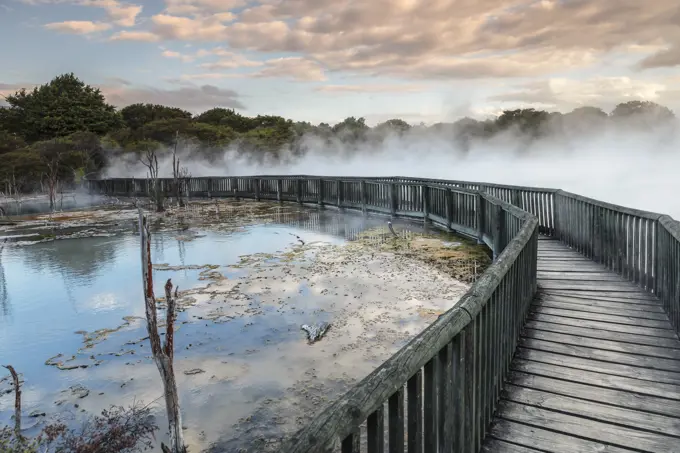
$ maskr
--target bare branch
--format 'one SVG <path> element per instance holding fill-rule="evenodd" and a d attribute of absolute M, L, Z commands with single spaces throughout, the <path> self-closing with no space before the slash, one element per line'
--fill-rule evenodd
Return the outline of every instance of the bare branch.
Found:
<path fill-rule="evenodd" d="M 21 391 L 19 379 L 18 375 L 12 365 L 4 365 L 3 367 L 10 371 L 13 381 L 15 397 L 15 435 L 17 438 L 21 438 Z"/>
<path fill-rule="evenodd" d="M 181 414 L 179 404 L 179 397 L 174 372 L 174 325 L 176 317 L 175 298 L 172 297 L 173 284 L 169 278 L 164 288 L 167 305 L 166 322 L 166 331 L 165 340 L 162 347 L 158 329 L 156 307 L 156 302 L 153 290 L 152 263 L 150 251 L 150 228 L 142 210 L 139 208 L 139 223 L 141 242 L 142 273 L 148 332 L 154 360 L 160 373 L 164 388 L 164 393 L 170 436 L 170 447 L 162 445 L 163 452 L 168 451 L 172 453 L 186 453 L 182 430 Z"/>

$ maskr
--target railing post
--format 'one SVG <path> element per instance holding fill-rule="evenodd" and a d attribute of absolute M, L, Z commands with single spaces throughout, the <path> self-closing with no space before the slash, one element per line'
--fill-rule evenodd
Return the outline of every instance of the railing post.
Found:
<path fill-rule="evenodd" d="M 445 210 L 447 225 L 447 229 L 449 232 L 452 231 L 453 217 L 453 194 L 450 188 L 447 188 L 445 194 Z"/>
<path fill-rule="evenodd" d="M 482 194 L 479 190 L 476 195 L 476 225 L 478 233 L 478 243 L 483 243 L 484 225 L 484 214 L 485 200 L 482 195 Z"/>
<path fill-rule="evenodd" d="M 560 212 L 562 208 L 560 201 L 561 196 L 559 190 L 552 195 L 553 204 L 553 224 L 554 231 L 553 235 L 559 240 L 563 240 L 563 237 L 560 224 Z"/>
<path fill-rule="evenodd" d="M 233 192 L 234 197 L 237 197 L 238 191 L 238 181 L 236 177 L 232 177 L 231 179 L 230 177 L 230 187 L 232 194 Z"/>
<path fill-rule="evenodd" d="M 302 194 L 302 179 L 297 178 L 299 179 L 296 179 L 296 199 L 297 203 L 302 204 L 302 199 L 303 201 Z"/>
<path fill-rule="evenodd" d="M 255 180 L 254 178 L 255 190 L 255 195 L 256 201 L 261 201 L 260 188 L 260 180 L 261 179 L 257 178 Z"/>
<path fill-rule="evenodd" d="M 280 204 L 282 201 L 282 181 L 281 179 L 277 179 L 276 183 L 277 185 L 277 200 Z"/>
<path fill-rule="evenodd" d="M 654 223 L 655 235 L 655 246 L 654 261 L 653 265 L 654 269 L 653 286 L 654 295 L 657 297 L 660 297 L 660 287 L 661 281 L 660 276 L 661 268 L 661 264 L 662 242 L 659 237 L 662 226 L 658 218 Z"/>
<path fill-rule="evenodd" d="M 212 192 L 213 182 L 212 178 L 208 178 L 206 181 L 207 194 L 208 198 L 212 198 Z"/>
<path fill-rule="evenodd" d="M 424 222 L 429 222 L 430 206 L 429 186 L 425 184 L 421 186 L 422 206 L 423 212 Z"/>
<path fill-rule="evenodd" d="M 602 240 L 602 220 L 601 222 L 602 211 L 599 207 L 595 206 L 593 214 L 593 234 L 591 239 L 592 241 L 592 260 L 601 263 L 602 261 L 602 248 L 601 244 Z"/>
<path fill-rule="evenodd" d="M 521 201 L 520 194 L 518 189 L 512 189 L 511 192 L 511 204 L 513 204 L 513 205 L 521 208 Z"/>
<path fill-rule="evenodd" d="M 324 180 L 319 178 L 318 183 L 318 206 L 322 208 L 324 207 Z"/>
<path fill-rule="evenodd" d="M 344 197 L 343 190 L 344 186 L 343 181 L 342 181 L 338 179 L 337 182 L 337 205 L 338 209 L 342 209 L 343 201 Z"/>
<path fill-rule="evenodd" d="M 366 184 L 365 180 L 362 179 L 360 182 L 360 196 L 362 212 L 365 216 L 367 212 L 366 199 Z"/>
<path fill-rule="evenodd" d="M 389 185 L 390 210 L 390 213 L 393 218 L 396 217 L 397 205 L 397 191 L 396 184 L 392 181 Z"/>
<path fill-rule="evenodd" d="M 494 205 L 494 214 L 493 243 L 493 259 L 495 260 L 502 251 L 504 247 L 503 234 L 504 219 L 503 210 L 501 205 Z"/>

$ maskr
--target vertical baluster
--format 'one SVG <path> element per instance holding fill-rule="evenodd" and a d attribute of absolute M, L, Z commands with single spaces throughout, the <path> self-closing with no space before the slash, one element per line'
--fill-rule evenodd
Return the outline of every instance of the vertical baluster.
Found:
<path fill-rule="evenodd" d="M 437 435 L 436 414 L 437 402 L 436 398 L 437 394 L 436 387 L 436 360 L 432 359 L 425 364 L 424 369 L 424 449 L 426 453 L 436 451 L 437 441 Z"/>
<path fill-rule="evenodd" d="M 404 453 L 404 442 L 405 438 L 404 425 L 404 390 L 403 387 L 389 398 L 388 405 L 388 415 L 389 453 Z"/>
<path fill-rule="evenodd" d="M 408 415 L 407 413 L 408 426 L 407 433 L 408 453 L 423 453 L 423 395 L 422 391 L 423 383 L 423 373 L 420 369 L 416 374 L 408 380 L 407 385 Z"/>
<path fill-rule="evenodd" d="M 385 444 L 384 439 L 384 410 L 382 406 L 368 416 L 367 423 L 367 449 L 368 453 L 383 453 Z"/>

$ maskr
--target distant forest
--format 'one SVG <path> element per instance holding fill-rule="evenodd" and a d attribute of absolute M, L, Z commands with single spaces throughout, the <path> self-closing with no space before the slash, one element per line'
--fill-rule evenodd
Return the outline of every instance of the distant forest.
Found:
<path fill-rule="evenodd" d="M 645 128 L 654 127 L 675 117 L 671 110 L 661 105 L 646 101 L 631 101 L 619 104 L 609 113 L 595 107 L 581 107 L 565 114 L 532 109 L 506 110 L 497 118 L 481 121 L 465 117 L 453 123 L 438 123 L 430 126 L 409 124 L 397 117 L 372 127 L 366 126 L 364 118 L 350 117 L 335 125 L 321 123 L 317 125 L 269 115 L 245 116 L 230 109 L 214 108 L 197 115 L 175 107 L 147 104 L 134 104 L 120 109 L 108 104 L 99 90 L 84 83 L 73 74 L 64 74 L 32 90 L 21 90 L 5 98 L 7 106 L 0 108 L 0 192 L 44 190 L 46 181 L 60 180 L 60 184 L 70 185 L 89 175 L 95 175 L 106 167 L 108 161 L 124 155 L 132 158 L 154 148 L 161 154 L 177 144 L 208 160 L 229 148 L 254 161 L 285 159 L 304 155 L 311 148 L 309 137 L 342 145 L 334 149 L 361 149 L 362 144 L 379 143 L 387 137 L 409 134 L 436 134 L 464 152 L 476 141 L 489 139 L 503 132 L 514 131 L 528 141 L 550 135 L 567 136 L 597 130 L 608 124 L 622 124 Z"/>

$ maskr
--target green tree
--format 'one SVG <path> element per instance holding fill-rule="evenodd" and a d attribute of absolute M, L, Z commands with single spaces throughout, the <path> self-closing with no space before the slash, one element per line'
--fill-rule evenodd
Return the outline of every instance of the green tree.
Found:
<path fill-rule="evenodd" d="M 531 108 L 524 109 L 506 110 L 496 119 L 496 125 L 499 130 L 506 130 L 515 126 L 520 132 L 533 136 L 539 135 L 544 125 L 551 116 L 548 112 Z"/>
<path fill-rule="evenodd" d="M 405 121 L 400 119 L 391 119 L 379 124 L 374 128 L 377 132 L 384 133 L 392 132 L 393 133 L 402 134 L 410 130 L 412 126 Z"/>
<path fill-rule="evenodd" d="M 668 108 L 659 104 L 649 101 L 629 101 L 627 102 L 618 104 L 612 112 L 610 116 L 615 119 L 623 119 L 643 116 L 652 121 L 658 122 L 667 121 L 676 117 L 674 113 Z"/>
<path fill-rule="evenodd" d="M 19 134 L 28 142 L 32 142 L 66 136 L 77 132 L 86 131 L 101 135 L 121 126 L 122 119 L 113 106 L 107 104 L 100 90 L 87 85 L 71 73 L 58 76 L 48 83 L 35 88 L 31 92 L 23 89 L 6 98 L 9 107 L 5 113 L 3 121 L 8 132 Z"/>
<path fill-rule="evenodd" d="M 257 127 L 257 122 L 252 118 L 239 114 L 232 109 L 218 108 L 213 108 L 195 117 L 195 122 L 210 124 L 214 126 L 226 126 L 239 133 L 245 133 Z"/>
<path fill-rule="evenodd" d="M 365 119 L 362 118 L 349 117 L 339 123 L 335 124 L 332 128 L 333 133 L 342 140 L 350 142 L 357 142 L 364 139 L 369 128 L 365 123 Z"/>
<path fill-rule="evenodd" d="M 26 144 L 22 137 L 15 133 L 11 133 L 0 129 L 0 154 L 2 154 L 17 150 L 26 146 Z"/>
<path fill-rule="evenodd" d="M 154 104 L 149 104 L 137 103 L 125 107 L 119 112 L 128 128 L 137 129 L 153 121 L 179 119 L 191 119 L 193 115 L 189 112 L 178 108 Z"/>

